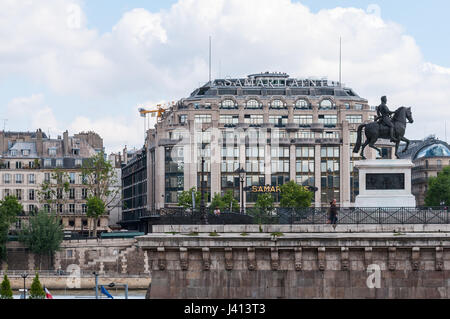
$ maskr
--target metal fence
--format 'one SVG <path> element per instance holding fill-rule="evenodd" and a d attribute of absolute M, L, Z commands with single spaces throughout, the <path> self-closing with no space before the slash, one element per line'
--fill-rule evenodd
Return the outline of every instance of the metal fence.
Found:
<path fill-rule="evenodd" d="M 360 224 L 446 224 L 450 222 L 450 213 L 447 207 L 420 207 L 416 208 L 394 207 L 387 207 L 381 208 L 337 208 L 338 223 L 351 225 Z M 210 212 L 207 212 L 208 224 L 301 224 L 326 224 L 329 216 L 329 208 L 304 208 L 300 209 L 280 208 L 276 208 L 270 211 L 265 211 L 254 208 L 248 208 L 246 214 L 230 212 L 222 212 L 219 217 Z M 166 209 L 156 212 L 148 212 L 140 217 L 143 218 L 151 219 L 151 224 L 158 225 L 202 224 L 202 217 L 199 211 L 192 212 L 181 209 Z"/>

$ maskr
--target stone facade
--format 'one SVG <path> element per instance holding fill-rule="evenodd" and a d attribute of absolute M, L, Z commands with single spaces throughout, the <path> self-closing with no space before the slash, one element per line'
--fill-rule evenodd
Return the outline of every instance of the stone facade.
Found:
<path fill-rule="evenodd" d="M 287 231 L 287 227 L 267 226 L 264 233 L 258 233 L 257 226 L 238 226 L 232 231 L 234 226 L 225 226 L 228 232 L 213 236 L 208 234 L 213 226 L 182 227 L 177 234 L 155 233 L 138 238 L 138 246 L 148 252 L 152 283 L 147 294 L 147 298 L 271 298 L 323 298 L 327 299 L 344 298 L 450 298 L 450 250 L 448 234 L 439 231 L 449 231 L 448 225 L 424 228 L 422 233 L 416 226 L 404 226 L 405 233 L 399 232 L 401 225 L 384 226 L 384 230 L 369 227 L 366 232 L 357 232 L 350 226 L 342 226 L 339 232 L 329 233 L 330 226 L 322 226 L 303 233 L 294 232 L 274 233 L 278 230 Z M 245 227 L 248 233 L 241 233 Z M 192 231 L 199 232 L 197 236 Z"/>
<path fill-rule="evenodd" d="M 226 80 L 216 80 L 194 91 L 190 97 L 181 100 L 166 111 L 153 129 L 147 132 L 148 202 L 147 206 L 150 211 L 177 205 L 177 193 L 199 186 L 201 148 L 205 148 L 205 180 L 208 193 L 214 194 L 232 190 L 236 198 L 247 206 L 253 206 L 255 197 L 248 194 L 242 199 L 240 193 L 239 176 L 232 173 L 240 166 L 248 172 L 245 186 L 264 185 L 280 185 L 289 180 L 318 188 L 312 204 L 316 207 L 326 206 L 335 195 L 339 205 L 347 207 L 353 205 L 357 191 L 357 172 L 348 164 L 360 159 L 359 154 L 352 154 L 351 150 L 356 142 L 356 132 L 359 124 L 372 120 L 376 113 L 375 108 L 368 105 L 368 101 L 360 97 L 351 89 L 325 81 L 321 87 L 306 87 L 300 90 L 289 87 L 275 87 L 262 84 L 266 81 L 292 81 L 287 74 L 255 74 L 240 82 L 255 80 L 261 82 L 261 87 L 247 87 L 228 85 Z M 381 140 L 379 144 L 392 159 L 392 144 Z M 252 149 L 256 141 L 261 149 L 255 155 Z M 233 149 L 224 156 L 223 149 L 225 144 Z M 367 154 L 370 158 L 375 158 L 374 150 L 368 149 Z M 326 175 L 331 169 L 333 177 Z M 226 137 L 232 133 L 231 140 Z"/>

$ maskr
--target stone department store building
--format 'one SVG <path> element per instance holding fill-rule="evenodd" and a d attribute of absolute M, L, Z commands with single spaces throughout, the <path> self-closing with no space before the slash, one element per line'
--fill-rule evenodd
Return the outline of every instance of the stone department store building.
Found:
<path fill-rule="evenodd" d="M 241 167 L 246 171 L 244 188 L 265 185 L 278 186 L 292 179 L 301 185 L 317 187 L 313 205 L 317 207 L 326 206 L 334 197 L 340 206 L 352 206 L 358 191 L 358 175 L 352 164 L 360 158 L 358 154 L 352 154 L 357 128 L 361 123 L 373 120 L 377 109 L 368 105 L 368 101 L 360 96 L 352 89 L 325 79 L 295 79 L 284 73 L 266 73 L 252 74 L 243 79 L 220 79 L 212 81 L 197 89 L 187 98 L 182 99 L 165 112 L 154 128 L 147 132 L 148 210 L 177 206 L 177 197 L 180 192 L 201 185 L 201 158 L 205 160 L 204 170 L 205 192 L 222 194 L 230 189 L 241 203 L 241 184 L 236 170 Z M 252 207 L 258 195 L 247 190 L 244 196 L 245 207 Z M 387 143 L 382 146 L 385 157 L 392 158 L 392 146 Z M 367 158 L 375 158 L 375 152 L 367 147 Z M 275 200 L 279 202 L 279 194 L 275 193 Z"/>

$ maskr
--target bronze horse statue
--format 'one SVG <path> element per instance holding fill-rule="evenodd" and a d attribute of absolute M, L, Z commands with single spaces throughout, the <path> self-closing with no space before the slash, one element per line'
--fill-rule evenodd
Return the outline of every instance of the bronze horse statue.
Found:
<path fill-rule="evenodd" d="M 362 160 L 367 158 L 364 155 L 364 150 L 367 145 L 376 150 L 382 156 L 380 149 L 374 146 L 378 139 L 391 139 L 389 127 L 375 121 L 367 124 L 363 124 L 358 127 L 357 139 L 356 144 L 353 150 L 353 153 L 358 153 L 361 147 L 361 153 Z M 403 152 L 407 152 L 410 142 L 410 141 L 404 137 L 407 122 L 412 123 L 414 122 L 412 117 L 411 108 L 401 107 L 395 111 L 392 120 L 394 127 L 394 134 L 396 138 L 395 153 L 396 157 L 399 158 L 398 149 L 401 140 L 407 143 Z M 362 131 L 365 127 L 366 142 L 361 146 L 362 136 Z"/>

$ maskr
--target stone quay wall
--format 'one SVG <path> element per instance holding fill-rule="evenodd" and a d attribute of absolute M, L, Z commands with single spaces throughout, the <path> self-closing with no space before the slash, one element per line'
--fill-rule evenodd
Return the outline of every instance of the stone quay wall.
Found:
<path fill-rule="evenodd" d="M 0 276 L 6 271 L 14 289 L 23 287 L 23 280 L 19 275 L 26 270 L 30 275 L 25 282 L 31 284 L 34 272 L 39 269 L 41 283 L 45 284 L 49 289 L 78 289 L 91 288 L 95 282 L 94 271 L 99 274 L 99 280 L 121 283 L 129 283 L 129 289 L 146 289 L 150 282 L 150 275 L 147 262 L 146 252 L 138 247 L 136 239 L 105 239 L 91 240 L 78 240 L 64 241 L 60 249 L 50 258 L 42 258 L 32 253 L 19 242 L 8 242 L 7 247 L 7 262 L 2 262 Z M 63 275 L 57 274 L 57 270 L 61 270 Z"/>
<path fill-rule="evenodd" d="M 336 232 L 328 225 L 264 225 L 261 233 L 258 225 L 245 225 L 165 226 L 161 225 L 154 228 L 154 233 L 137 238 L 137 246 L 147 252 L 151 281 L 146 298 L 258 298 L 265 299 L 288 298 L 300 299 L 305 298 L 370 298 L 374 299 L 395 298 L 450 298 L 450 225 L 338 225 Z"/>

